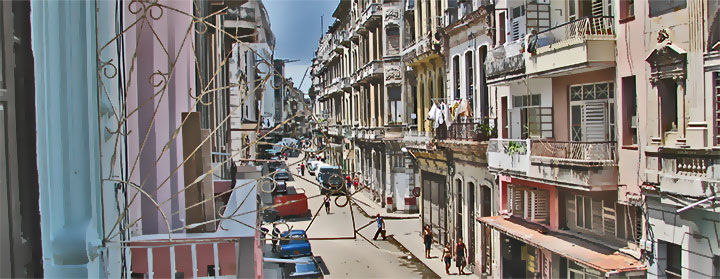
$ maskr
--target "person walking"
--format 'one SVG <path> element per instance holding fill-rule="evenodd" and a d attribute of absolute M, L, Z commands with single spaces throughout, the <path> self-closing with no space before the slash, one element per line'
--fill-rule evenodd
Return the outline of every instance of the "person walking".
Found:
<path fill-rule="evenodd" d="M 326 209 L 326 214 L 330 214 L 330 203 L 331 201 L 330 194 L 327 194 L 325 197 L 324 201 L 325 211 Z"/>
<path fill-rule="evenodd" d="M 352 181 L 350 176 L 348 173 L 345 178 L 346 182 L 347 190 L 350 191 L 352 190 Z"/>
<path fill-rule="evenodd" d="M 276 224 L 273 225 L 272 236 L 272 241 L 271 239 L 272 245 L 272 252 L 277 252 L 277 246 L 279 239 L 280 235 L 280 231 Z"/>
<path fill-rule="evenodd" d="M 449 243 L 445 245 L 445 246 L 443 249 L 443 254 L 441 258 L 441 261 L 444 261 L 445 265 L 446 274 L 450 275 L 448 274 L 450 274 L 449 268 L 450 269 L 452 257 L 452 251 Z"/>
<path fill-rule="evenodd" d="M 359 178 L 356 173 L 356 175 L 354 176 L 353 183 L 355 189 L 355 191 L 356 193 L 359 189 Z"/>
<path fill-rule="evenodd" d="M 377 222 L 378 229 L 377 230 L 374 236 L 373 240 L 377 240 L 378 235 L 382 235 L 383 240 L 386 240 L 386 236 L 385 223 L 383 219 L 380 215 L 379 213 L 378 215 L 377 213 L 375 222 Z"/>
<path fill-rule="evenodd" d="M 457 242 L 455 249 L 456 259 L 456 266 L 458 267 L 459 275 L 464 275 L 464 268 L 466 264 L 467 254 L 466 255 L 467 250 L 465 245 L 463 242 L 462 238 L 460 237 Z"/>
<path fill-rule="evenodd" d="M 425 251 L 425 256 L 427 259 L 431 258 L 430 254 L 432 242 L 433 240 L 433 236 L 430 225 L 426 225 L 424 228 L 423 232 L 423 236 Z"/>
<path fill-rule="evenodd" d="M 305 167 L 306 167 L 304 163 L 301 163 L 300 166 L 300 172 L 301 176 L 304 176 L 305 171 Z"/>

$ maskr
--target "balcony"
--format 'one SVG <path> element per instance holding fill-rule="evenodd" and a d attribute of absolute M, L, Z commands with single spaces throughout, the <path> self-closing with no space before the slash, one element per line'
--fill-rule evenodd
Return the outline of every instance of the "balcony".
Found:
<path fill-rule="evenodd" d="M 529 179 L 564 187 L 593 191 L 613 190 L 617 188 L 618 171 L 617 166 L 616 146 L 615 142 L 568 142 L 545 140 L 521 140 L 491 139 L 488 149 L 488 158 L 491 171 L 514 174 L 525 179 Z"/>
<path fill-rule="evenodd" d="M 362 27 L 367 28 L 372 24 L 378 21 L 382 18 L 382 7 L 380 3 L 371 3 L 365 10 L 362 15 L 358 23 L 358 25 Z"/>
<path fill-rule="evenodd" d="M 254 7 L 239 7 L 235 8 L 229 8 L 224 16 L 223 27 L 229 29 L 234 29 L 238 28 L 245 29 L 255 29 L 256 25 L 256 16 Z"/>
<path fill-rule="evenodd" d="M 374 60 L 369 62 L 360 69 L 358 75 L 358 82 L 367 82 L 372 79 L 381 78 L 384 73 L 383 66 L 383 62 L 380 60 Z"/>
<path fill-rule="evenodd" d="M 484 62 L 488 81 L 498 81 L 503 79 L 504 77 L 517 75 L 525 73 L 525 60 L 520 50 L 522 47 L 522 42 L 516 41 L 504 46 L 500 46 L 492 50 L 488 59 Z"/>
<path fill-rule="evenodd" d="M 443 138 L 438 137 L 437 140 L 443 140 L 459 142 L 475 142 L 488 141 L 490 137 L 483 127 L 488 127 L 479 121 L 473 120 L 467 120 L 465 121 L 457 122 L 453 123 L 447 128 L 447 132 Z"/>
<path fill-rule="evenodd" d="M 615 66 L 615 33 L 612 17 L 586 17 L 554 27 L 536 34 L 536 48 L 534 52 L 529 47 L 530 56 L 526 58 L 526 73 L 530 75 L 548 75 L 577 70 L 583 71 L 600 69 Z"/>
<path fill-rule="evenodd" d="M 180 275 L 191 278 L 211 278 L 210 272 L 217 274 L 216 278 L 252 278 L 262 273 L 262 260 L 261 241 L 258 231 L 253 229 L 259 222 L 257 213 L 249 214 L 240 214 L 254 212 L 259 208 L 256 202 L 244 202 L 247 197 L 255 197 L 257 193 L 254 180 L 240 179 L 236 184 L 249 187 L 235 187 L 230 195 L 226 206 L 217 222 L 218 230 L 214 232 L 198 233 L 185 233 L 178 231 L 168 234 L 157 234 L 133 236 L 128 243 L 123 243 L 122 249 L 130 256 L 129 261 L 125 266 L 125 271 L 128 276 L 133 273 L 150 278 L 175 278 Z M 189 224 L 185 228 L 190 227 L 197 224 Z"/>
<path fill-rule="evenodd" d="M 342 77 L 340 81 L 340 88 L 345 91 L 347 92 L 351 91 L 352 87 L 352 78 L 350 77 Z"/>
<path fill-rule="evenodd" d="M 506 139 L 490 139 L 488 146 L 487 152 L 488 166 L 491 172 L 495 172 L 510 173 L 527 174 L 530 167 L 530 151 L 529 153 L 530 140 Z"/>
<path fill-rule="evenodd" d="M 333 35 L 333 47 L 334 51 L 341 53 L 342 53 L 343 49 L 343 47 L 347 47 L 348 46 L 342 43 L 345 41 L 349 41 L 347 31 L 343 30 L 339 31 Z"/>
<path fill-rule="evenodd" d="M 645 181 L 651 184 L 659 185 L 661 191 L 675 193 L 681 195 L 699 197 L 713 195 L 718 188 L 711 186 L 720 182 L 720 150 L 712 149 L 695 149 L 673 148 L 662 147 L 657 150 L 646 151 L 647 163 L 645 177 Z"/>
<path fill-rule="evenodd" d="M 617 166 L 616 155 L 616 149 L 615 142 L 567 142 L 543 140 L 536 140 L 532 142 L 531 151 L 532 162 L 545 162 L 553 164 L 585 166 Z"/>

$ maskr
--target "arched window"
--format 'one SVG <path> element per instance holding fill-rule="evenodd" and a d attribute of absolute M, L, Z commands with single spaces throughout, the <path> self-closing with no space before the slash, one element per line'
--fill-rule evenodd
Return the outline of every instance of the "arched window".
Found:
<path fill-rule="evenodd" d="M 399 29 L 397 26 L 393 25 L 393 26 L 387 28 L 386 30 L 387 54 L 390 55 L 398 55 L 400 51 L 400 38 Z"/>

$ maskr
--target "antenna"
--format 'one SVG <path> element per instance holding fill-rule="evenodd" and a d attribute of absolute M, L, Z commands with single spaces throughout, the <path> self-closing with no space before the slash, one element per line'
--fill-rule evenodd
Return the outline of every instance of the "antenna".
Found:
<path fill-rule="evenodd" d="M 321 37 L 322 39 L 323 33 L 323 15 L 321 15 L 320 27 L 320 31 Z"/>

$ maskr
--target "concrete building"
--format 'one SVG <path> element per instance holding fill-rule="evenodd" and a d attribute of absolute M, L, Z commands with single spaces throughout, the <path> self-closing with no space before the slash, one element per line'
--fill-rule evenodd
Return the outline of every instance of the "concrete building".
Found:
<path fill-rule="evenodd" d="M 333 15 L 336 19 L 319 43 L 312 71 L 314 91 L 318 92 L 313 110 L 318 117 L 319 131 L 327 135 L 329 149 L 326 153 L 327 162 L 341 166 L 346 172 L 362 174 L 365 182 L 369 186 L 375 200 L 389 211 L 417 212 L 417 199 L 411 193 L 415 185 L 414 172 L 409 154 L 402 151 L 405 144 L 403 138 L 409 128 L 411 113 L 407 108 L 412 95 L 405 76 L 406 68 L 402 56 L 402 35 L 408 27 L 403 20 L 404 1 L 374 1 L 341 1 Z"/>
<path fill-rule="evenodd" d="M 645 99 L 639 99 L 638 114 L 645 118 L 645 132 L 640 140 L 643 145 L 640 151 L 644 157 L 641 175 L 647 215 L 647 225 L 643 240 L 643 247 L 648 259 L 648 278 L 677 278 L 716 277 L 720 275 L 720 256 L 716 229 L 718 222 L 718 211 L 715 200 L 717 196 L 717 160 L 720 154 L 715 151 L 718 141 L 718 71 L 718 1 L 651 1 L 634 9 L 634 21 L 640 21 L 644 26 L 643 33 L 635 35 L 644 41 L 645 63 L 635 66 L 646 68 L 646 77 L 637 82 L 640 88 L 645 88 Z"/>

